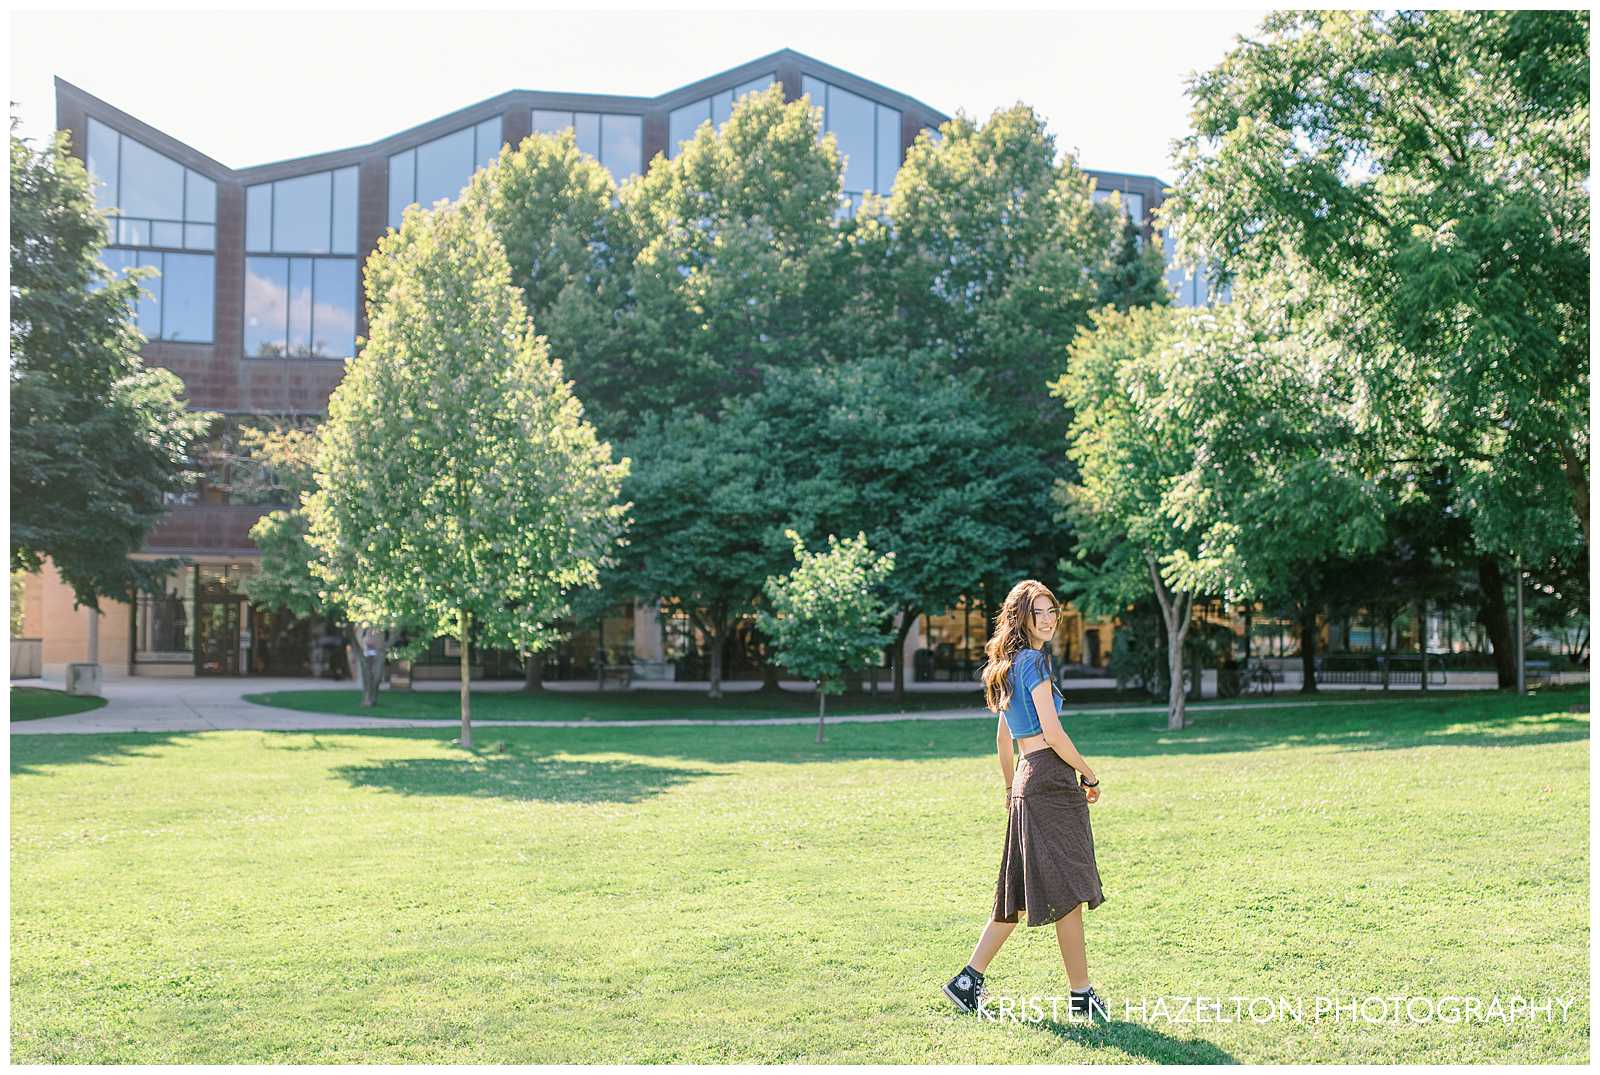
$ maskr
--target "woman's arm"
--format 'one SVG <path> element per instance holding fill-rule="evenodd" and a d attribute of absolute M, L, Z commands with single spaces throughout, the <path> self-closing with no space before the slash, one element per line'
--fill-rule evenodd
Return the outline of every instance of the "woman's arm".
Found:
<path fill-rule="evenodd" d="M 1066 762 L 1081 774 L 1083 778 L 1092 783 L 1097 779 L 1089 764 L 1076 749 L 1060 724 L 1051 681 L 1046 679 L 1033 687 L 1031 694 L 1040 722 L 1042 733 L 1048 745 Z"/>
<path fill-rule="evenodd" d="M 1009 790 L 1013 782 L 1014 770 L 1014 753 L 1013 744 L 1005 717 L 1002 712 L 997 723 L 997 750 L 1000 768 L 1005 787 Z"/>

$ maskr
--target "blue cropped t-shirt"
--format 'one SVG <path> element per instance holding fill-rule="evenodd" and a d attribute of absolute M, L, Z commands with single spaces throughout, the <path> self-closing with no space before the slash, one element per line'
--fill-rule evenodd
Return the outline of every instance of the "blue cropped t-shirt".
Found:
<path fill-rule="evenodd" d="M 1011 694 L 1004 716 L 1013 739 L 1042 734 L 1042 727 L 1031 693 L 1035 686 L 1049 678 L 1043 652 L 1037 649 L 1023 648 L 1014 658 L 1010 672 Z M 1052 690 L 1059 715 L 1062 705 L 1062 696 L 1052 680 Z"/>

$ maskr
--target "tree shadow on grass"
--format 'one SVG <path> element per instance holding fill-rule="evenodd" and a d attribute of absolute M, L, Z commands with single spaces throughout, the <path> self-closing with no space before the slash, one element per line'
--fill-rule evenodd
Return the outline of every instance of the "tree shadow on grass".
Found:
<path fill-rule="evenodd" d="M 1112 1018 L 1111 1022 L 1091 1025 L 1086 1022 L 1073 1022 L 1048 1019 L 1030 1025 L 1061 1040 L 1092 1049 L 1117 1051 L 1153 1064 L 1191 1064 L 1214 1065 L 1240 1063 L 1236 1057 L 1209 1041 L 1177 1038 L 1156 1031 L 1141 1023 Z"/>
<path fill-rule="evenodd" d="M 119 763 L 130 758 L 152 757 L 160 747 L 173 745 L 195 733 L 181 732 L 91 734 L 87 733 L 39 734 L 13 736 L 10 743 L 10 775 L 55 775 L 54 770 L 66 765 L 95 765 Z"/>
<path fill-rule="evenodd" d="M 329 772 L 348 781 L 352 787 L 375 788 L 409 797 L 426 796 L 493 798 L 551 803 L 636 803 L 693 780 L 718 774 L 715 770 L 653 765 L 628 760 L 557 758 L 514 748 L 473 758 L 406 758 L 369 765 L 335 766 Z"/>

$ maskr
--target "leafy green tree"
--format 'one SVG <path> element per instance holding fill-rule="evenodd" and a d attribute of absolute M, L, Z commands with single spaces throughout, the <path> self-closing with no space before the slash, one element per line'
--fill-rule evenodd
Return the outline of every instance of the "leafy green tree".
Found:
<path fill-rule="evenodd" d="M 788 550 L 781 536 L 787 514 L 786 495 L 770 457 L 779 445 L 758 406 L 729 400 L 715 419 L 687 411 L 666 418 L 645 414 L 628 446 L 629 457 L 641 461 L 624 482 L 624 493 L 632 506 L 632 525 L 618 573 L 626 589 L 652 604 L 663 595 L 675 599 L 705 638 L 710 662 L 710 698 L 721 698 L 724 649 L 738 621 L 754 614 L 766 577 L 782 570 Z"/>
<path fill-rule="evenodd" d="M 236 475 L 232 491 L 242 490 L 262 501 L 284 501 L 297 506 L 273 509 L 254 523 L 249 535 L 261 553 L 257 572 L 245 578 L 242 588 L 256 607 L 281 608 L 303 618 L 320 619 L 343 635 L 356 657 L 352 667 L 358 671 L 364 707 L 376 705 L 385 656 L 399 651 L 392 645 L 402 629 L 398 624 L 368 625 L 351 622 L 347 610 L 336 600 L 313 568 L 320 554 L 308 541 L 309 517 L 302 503 L 315 489 L 314 465 L 318 442 L 318 423 L 286 416 L 262 416 L 241 429 L 232 472 Z M 383 648 L 370 658 L 366 653 L 371 628 L 383 630 Z"/>
<path fill-rule="evenodd" d="M 894 553 L 877 556 L 868 545 L 865 533 L 842 542 L 830 533 L 827 553 L 808 552 L 800 535 L 790 528 L 784 534 L 792 543 L 796 564 L 785 576 L 768 578 L 764 587 L 773 610 L 759 613 L 762 630 L 773 640 L 777 660 L 786 668 L 817 682 L 819 703 L 818 743 L 824 741 L 826 696 L 843 692 L 843 678 L 850 670 L 862 670 L 876 663 L 879 650 L 893 637 L 880 628 L 887 609 L 876 589 L 894 571 Z"/>
<path fill-rule="evenodd" d="M 1071 417 L 1045 389 L 1064 372 L 1066 349 L 1094 308 L 1168 302 L 1160 254 L 1153 243 L 1139 251 L 1117 195 L 1097 204 L 1093 181 L 1068 154 L 1061 158 L 1042 118 L 1021 103 L 978 122 L 962 114 L 943 125 L 939 142 L 922 137 L 909 149 L 886 204 L 867 203 L 850 235 L 855 285 L 846 325 L 861 325 L 853 343 L 860 353 L 916 352 L 935 358 L 954 371 L 975 375 L 974 406 L 984 408 L 1003 429 L 999 439 L 1032 449 L 1041 468 L 1061 473 L 1061 446 Z M 993 584 L 1003 592 L 1017 577 L 1045 577 L 1075 546 L 1077 538 L 1042 509 L 1025 517 L 1016 547 L 990 564 Z"/>
<path fill-rule="evenodd" d="M 493 166 L 476 172 L 462 199 L 482 206 L 506 250 L 514 284 L 522 290 L 529 315 L 548 337 L 552 352 L 559 355 L 589 416 L 603 436 L 617 439 L 628 433 L 629 419 L 623 408 L 635 386 L 628 376 L 633 353 L 627 313 L 633 308 L 628 288 L 638 244 L 630 235 L 627 217 L 618 209 L 616 185 L 609 170 L 579 149 L 571 129 L 556 134 L 532 133 L 517 147 L 504 150 Z"/>
<path fill-rule="evenodd" d="M 977 373 L 955 374 L 922 356 L 890 354 L 772 374 L 764 392 L 750 403 L 761 411 L 756 426 L 770 446 L 763 450 L 780 478 L 776 493 L 788 510 L 788 524 L 809 535 L 863 531 L 875 548 L 895 552 L 896 569 L 883 585 L 887 609 L 900 615 L 891 648 L 896 699 L 905 699 L 904 639 L 920 613 L 950 608 L 965 595 L 977 594 L 998 565 L 1018 560 L 1027 541 L 1050 511 L 1051 469 L 1029 449 L 1010 440 L 1007 420 L 982 404 Z"/>
<path fill-rule="evenodd" d="M 1068 154 L 1058 163 L 1055 143 L 1042 118 L 1021 104 L 997 112 L 980 125 L 963 114 L 943 125 L 939 142 L 922 137 L 909 149 L 878 229 L 864 227 L 861 242 L 888 246 L 880 256 L 886 280 L 872 293 L 878 319 L 912 350 L 943 351 L 956 370 L 980 370 L 986 397 L 1004 407 L 1022 436 L 1050 453 L 1057 453 L 1067 420 L 1044 389 L 1063 372 L 1065 349 L 1093 308 L 1134 298 L 1168 302 L 1159 254 L 1131 260 L 1119 196 L 1097 204 L 1092 197 L 1094 183 Z"/>
<path fill-rule="evenodd" d="M 1068 372 L 1053 389 L 1075 410 L 1070 452 L 1083 480 L 1066 488 L 1066 504 L 1082 523 L 1086 550 L 1105 554 L 1105 566 L 1093 575 L 1063 566 L 1088 605 L 1110 611 L 1127 604 L 1139 590 L 1134 580 L 1144 573 L 1155 590 L 1167 628 L 1169 664 L 1169 727 L 1183 727 L 1183 646 L 1195 597 L 1213 593 L 1230 602 L 1297 590 L 1300 572 L 1333 554 L 1368 551 L 1381 541 L 1386 503 L 1379 489 L 1361 470 L 1341 411 L 1329 403 L 1343 387 L 1327 374 L 1327 359 L 1280 315 L 1288 299 L 1262 289 L 1239 295 L 1227 306 L 1173 311 L 1152 307 L 1095 315 L 1096 328 L 1073 345 Z"/>
<path fill-rule="evenodd" d="M 1191 86 L 1194 134 L 1179 141 L 1177 189 L 1163 208 L 1179 237 L 1181 257 L 1205 256 L 1227 278 L 1247 279 L 1290 263 L 1360 385 L 1358 437 L 1374 451 L 1372 466 L 1447 464 L 1458 476 L 1454 509 L 1471 518 L 1480 548 L 1503 557 L 1537 558 L 1588 539 L 1589 437 L 1589 15 L 1587 11 L 1424 11 L 1278 11 Z"/>
<path fill-rule="evenodd" d="M 95 208 L 86 170 L 68 148 L 69 134 L 63 130 L 40 152 L 16 134 L 17 120 L 13 116 L 10 148 L 11 282 L 10 377 L 11 569 L 36 572 L 49 559 L 80 605 L 98 609 L 101 595 L 129 601 L 138 588 L 157 594 L 179 560 L 129 560 L 167 509 L 168 496 L 188 489 L 196 476 L 190 453 L 217 415 L 185 409 L 183 382 L 174 372 L 143 365 L 133 309 L 143 271 L 116 278 L 99 260 L 106 234 L 103 214 Z"/>
<path fill-rule="evenodd" d="M 409 621 L 431 634 L 456 637 L 461 647 L 461 745 L 471 749 L 469 647 L 475 623 L 484 641 L 536 652 L 552 642 L 568 590 L 595 583 L 616 542 L 627 506 L 615 501 L 629 460 L 613 461 L 610 445 L 597 439 L 567 381 L 528 318 L 502 247 L 480 206 L 470 203 L 430 210 L 410 209 L 399 232 L 385 237 L 367 263 L 366 280 L 371 333 L 332 396 L 316 459 L 316 490 L 305 500 L 315 572 L 357 621 L 379 624 Z"/>
<path fill-rule="evenodd" d="M 818 267 L 830 248 L 840 191 L 839 159 L 833 138 L 819 139 L 820 115 L 803 101 L 784 103 L 780 86 L 742 97 L 719 131 L 705 123 L 671 160 L 658 156 L 644 175 L 621 190 L 622 242 L 636 251 L 624 282 L 611 293 L 623 295 L 626 345 L 612 352 L 613 367 L 593 373 L 604 386 L 604 402 L 631 416 L 687 408 L 713 415 L 720 400 L 757 391 L 766 370 L 813 359 L 823 327 L 837 315 L 830 298 L 837 292 L 817 286 Z"/>

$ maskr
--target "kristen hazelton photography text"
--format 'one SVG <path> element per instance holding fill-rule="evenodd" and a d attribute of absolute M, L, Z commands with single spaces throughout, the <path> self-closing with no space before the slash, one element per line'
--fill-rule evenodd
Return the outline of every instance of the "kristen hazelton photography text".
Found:
<path fill-rule="evenodd" d="M 14 15 L 11 225 L 10 1059 L 21 1064 L 1328 1064 L 1581 1063 L 1590 1060 L 1590 13 L 1568 10 L 917 13 L 381 12 L 25 12 Z M 290 54 L 303 70 L 264 95 L 255 74 Z"/>
<path fill-rule="evenodd" d="M 1520 1021 L 1566 1021 L 1573 1017 L 1578 997 L 1466 996 L 1371 996 L 1259 997 L 1198 995 L 1123 998 L 1117 1014 L 1120 1019 L 1144 1023 L 1335 1022 L 1365 1023 L 1444 1023 L 1497 1022 L 1508 1025 Z M 1064 1019 L 1071 1008 L 1071 996 L 1051 995 L 1016 996 L 997 994 L 984 998 L 979 1011 L 985 1018 L 1030 1022 Z"/>

